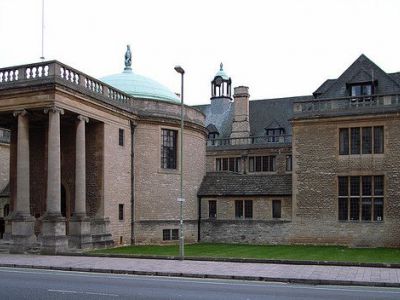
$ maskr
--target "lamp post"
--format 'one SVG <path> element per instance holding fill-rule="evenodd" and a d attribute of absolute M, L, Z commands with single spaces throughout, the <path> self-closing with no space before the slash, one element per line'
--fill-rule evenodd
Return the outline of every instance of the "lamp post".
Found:
<path fill-rule="evenodd" d="M 180 260 L 184 260 L 184 243 L 183 220 L 183 202 L 185 201 L 183 197 L 183 141 L 184 119 L 183 111 L 184 107 L 184 76 L 185 70 L 180 66 L 175 66 L 175 71 L 181 74 L 181 119 L 180 142 L 180 196 L 178 200 L 180 204 L 180 217 L 179 240 L 179 254 Z"/>

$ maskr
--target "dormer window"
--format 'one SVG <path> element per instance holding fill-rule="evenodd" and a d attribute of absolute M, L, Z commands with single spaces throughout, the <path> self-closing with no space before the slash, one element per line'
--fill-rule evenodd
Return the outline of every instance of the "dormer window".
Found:
<path fill-rule="evenodd" d="M 373 87 L 372 83 L 361 83 L 363 84 L 359 84 L 351 85 L 350 88 L 351 96 L 368 96 L 373 94 Z"/>
<path fill-rule="evenodd" d="M 267 142 L 279 142 L 283 141 L 283 136 L 285 133 L 285 132 L 284 128 L 267 128 L 266 130 Z"/>

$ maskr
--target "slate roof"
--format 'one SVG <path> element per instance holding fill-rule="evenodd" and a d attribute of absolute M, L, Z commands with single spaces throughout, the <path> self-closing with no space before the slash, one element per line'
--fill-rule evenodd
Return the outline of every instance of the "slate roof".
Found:
<path fill-rule="evenodd" d="M 366 56 L 363 53 L 356 61 L 335 80 L 331 81 L 325 81 L 313 94 L 318 98 L 327 98 L 348 97 L 347 84 L 352 83 L 371 81 L 377 81 L 377 85 L 374 92 L 376 94 L 383 94 L 400 93 L 400 80 L 398 73 L 387 74 Z"/>
<path fill-rule="evenodd" d="M 290 196 L 292 193 L 292 174 L 278 175 L 252 175 L 248 174 L 246 175 L 229 172 L 209 172 L 204 178 L 198 192 L 198 196 L 254 196 L 258 195 L 269 196 Z"/>
<path fill-rule="evenodd" d="M 0 190 L 0 197 L 9 197 L 10 195 L 10 189 L 9 182 L 4 188 L 1 192 Z"/>

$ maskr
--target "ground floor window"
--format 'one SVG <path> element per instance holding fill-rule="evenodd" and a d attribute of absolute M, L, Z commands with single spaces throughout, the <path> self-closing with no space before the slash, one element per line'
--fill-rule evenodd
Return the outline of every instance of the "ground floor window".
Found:
<path fill-rule="evenodd" d="M 163 229 L 163 239 L 164 241 L 173 240 L 178 240 L 179 238 L 179 230 L 177 229 Z"/>
<path fill-rule="evenodd" d="M 384 188 L 384 176 L 338 176 L 338 219 L 342 221 L 383 221 Z"/>
<path fill-rule="evenodd" d="M 209 200 L 208 205 L 209 203 L 209 218 L 211 219 L 215 219 L 217 216 L 217 205 L 216 200 Z"/>
<path fill-rule="evenodd" d="M 272 203 L 272 217 L 275 219 L 281 218 L 281 200 L 273 200 Z"/>
<path fill-rule="evenodd" d="M 235 218 L 244 218 L 249 219 L 253 218 L 253 201 L 251 200 L 236 200 L 235 203 Z"/>

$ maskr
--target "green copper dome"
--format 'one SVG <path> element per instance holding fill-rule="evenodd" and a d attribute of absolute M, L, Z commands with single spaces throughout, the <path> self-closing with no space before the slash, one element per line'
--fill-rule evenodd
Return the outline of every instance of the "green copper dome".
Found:
<path fill-rule="evenodd" d="M 118 74 L 111 75 L 101 78 L 101 80 L 110 85 L 134 97 L 139 98 L 151 99 L 164 101 L 176 103 L 180 103 L 180 98 L 166 87 L 152 79 L 139 75 L 132 71 L 131 66 L 131 55 L 129 45 L 127 51 L 125 55 L 125 68 L 123 72 Z"/>

